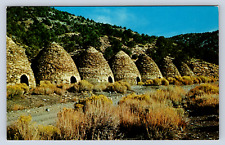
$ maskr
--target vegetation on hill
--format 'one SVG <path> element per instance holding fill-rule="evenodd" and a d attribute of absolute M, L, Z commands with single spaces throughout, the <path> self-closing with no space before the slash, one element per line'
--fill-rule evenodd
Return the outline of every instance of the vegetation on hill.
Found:
<path fill-rule="evenodd" d="M 219 64 L 219 58 L 218 60 L 219 54 L 219 41 L 218 43 L 219 36 L 219 32 L 218 30 L 213 32 L 199 33 L 193 33 L 175 36 L 171 38 L 176 43 L 180 46 L 182 46 L 182 50 L 184 51 L 185 55 L 191 56 L 195 58 L 201 59 L 212 63 Z"/>
<path fill-rule="evenodd" d="M 218 43 L 219 45 L 218 38 L 219 32 L 218 30 L 213 32 L 199 33 L 194 33 L 178 35 L 170 38 L 166 38 L 162 36 L 158 37 L 156 44 L 154 49 L 151 49 L 147 51 L 148 55 L 150 55 L 153 59 L 159 66 L 162 61 L 163 58 L 167 56 L 172 56 L 170 57 L 174 58 L 174 62 L 178 67 L 183 60 L 184 62 L 192 58 L 201 59 L 208 62 L 216 64 L 220 63 L 219 62 L 218 56 L 219 58 L 219 50 Z"/>
<path fill-rule="evenodd" d="M 218 31 L 205 33 L 179 35 L 170 38 L 151 36 L 144 34 L 140 34 L 124 27 L 96 22 L 90 19 L 60 11 L 50 7 L 32 7 L 7 7 L 7 35 L 26 49 L 26 53 L 30 61 L 36 57 L 39 52 L 49 44 L 54 41 L 58 43 L 65 48 L 66 51 L 70 53 L 75 53 L 79 50 L 82 50 L 92 46 L 103 53 L 105 58 L 108 60 L 114 55 L 121 50 L 125 51 L 127 54 L 132 55 L 132 50 L 136 45 L 143 46 L 147 44 L 151 44 L 146 53 L 156 61 L 156 63 L 160 63 L 163 58 L 168 55 L 175 58 L 174 62 L 179 62 L 184 61 L 190 58 L 198 58 L 210 62 L 218 64 Z M 102 45 L 100 38 L 108 35 L 110 46 L 103 50 L 99 49 Z"/>

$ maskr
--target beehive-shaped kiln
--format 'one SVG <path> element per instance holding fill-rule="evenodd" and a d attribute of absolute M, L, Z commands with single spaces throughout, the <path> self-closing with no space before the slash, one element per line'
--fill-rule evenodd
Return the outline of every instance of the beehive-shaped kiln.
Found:
<path fill-rule="evenodd" d="M 180 68 L 180 74 L 183 76 L 194 76 L 194 73 L 193 72 L 186 63 L 182 62 Z"/>
<path fill-rule="evenodd" d="M 172 58 L 171 58 L 167 56 L 167 57 L 164 58 L 163 63 L 161 69 L 160 67 L 163 76 L 166 77 L 170 77 L 181 76 L 177 68 L 172 61 Z"/>
<path fill-rule="evenodd" d="M 119 51 L 114 57 L 111 61 L 111 67 L 114 75 L 115 81 L 122 81 L 127 82 L 133 85 L 136 84 L 141 81 L 141 76 L 138 69 L 137 68 L 135 64 L 132 60 L 125 52 L 121 51 Z"/>
<path fill-rule="evenodd" d="M 140 54 L 142 55 L 139 55 L 137 62 L 136 60 L 136 65 L 139 70 L 143 82 L 150 79 L 162 78 L 162 74 L 158 66 L 154 61 L 154 60 L 145 54 Z"/>
<path fill-rule="evenodd" d="M 89 47 L 87 50 L 82 53 L 77 62 L 78 69 L 81 77 L 84 80 L 86 80 L 92 83 L 109 82 L 114 82 L 114 77 L 110 67 L 108 63 L 104 57 L 103 58 L 103 54 L 98 51 L 93 47 Z"/>
<path fill-rule="evenodd" d="M 212 76 L 218 78 L 219 76 L 219 65 L 218 65 L 211 63 L 207 62 L 197 59 L 192 59 L 188 62 L 187 63 L 188 65 L 196 76 L 202 76 L 200 75 L 207 76 Z"/>
<path fill-rule="evenodd" d="M 34 76 L 33 72 L 31 68 L 31 64 L 28 59 L 25 53 L 25 49 L 22 48 L 17 45 L 11 38 L 7 37 L 6 40 L 7 66 L 7 85 L 12 85 L 20 83 L 25 83 L 30 87 L 35 87 L 36 85 Z"/>
<path fill-rule="evenodd" d="M 51 82 L 52 84 L 71 83 L 79 82 L 80 80 L 80 76 L 76 66 L 73 60 L 69 54 L 59 45 L 56 43 L 54 42 L 50 44 L 48 48 L 44 48 L 38 55 L 36 59 L 33 67 L 34 69 L 36 80 L 39 82 L 43 80 L 47 80 Z"/>

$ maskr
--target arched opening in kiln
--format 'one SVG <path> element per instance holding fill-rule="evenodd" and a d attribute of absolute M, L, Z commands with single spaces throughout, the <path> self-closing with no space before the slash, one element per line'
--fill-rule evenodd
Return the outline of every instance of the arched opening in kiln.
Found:
<path fill-rule="evenodd" d="M 138 76 L 136 79 L 138 85 L 138 82 L 140 82 L 140 78 Z"/>
<path fill-rule="evenodd" d="M 73 75 L 70 79 L 70 83 L 76 83 L 77 81 L 75 77 Z"/>
<path fill-rule="evenodd" d="M 108 82 L 111 83 L 113 83 L 113 80 L 111 76 L 108 77 Z"/>
<path fill-rule="evenodd" d="M 26 75 L 22 75 L 20 79 L 20 83 L 24 83 L 27 84 L 28 87 L 29 85 L 28 77 Z"/>

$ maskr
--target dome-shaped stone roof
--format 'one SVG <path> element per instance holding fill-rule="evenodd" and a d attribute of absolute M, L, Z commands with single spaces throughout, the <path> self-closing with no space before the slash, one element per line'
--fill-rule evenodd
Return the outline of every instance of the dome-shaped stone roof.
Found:
<path fill-rule="evenodd" d="M 162 74 L 158 66 L 154 61 L 154 60 L 145 54 L 140 54 L 142 55 L 139 55 L 137 62 L 136 60 L 136 65 L 139 70 L 139 71 L 141 75 L 142 81 L 146 81 L 146 80 L 158 78 L 162 78 Z"/>
<path fill-rule="evenodd" d="M 129 82 L 131 84 L 136 84 L 141 81 L 141 76 L 138 69 L 137 68 L 135 64 L 132 60 L 125 52 L 121 51 L 119 51 L 114 57 L 111 61 L 111 67 L 114 75 L 115 81 L 120 81 Z"/>
<path fill-rule="evenodd" d="M 7 61 L 7 85 L 11 85 L 19 83 L 25 83 L 29 86 L 31 87 L 35 87 L 36 85 L 34 76 L 33 72 L 31 68 L 31 64 L 28 59 L 25 53 L 25 49 L 22 48 L 17 45 L 11 38 L 7 37 L 6 39 Z"/>
<path fill-rule="evenodd" d="M 172 60 L 172 58 L 171 58 L 167 56 L 167 57 L 164 58 L 162 67 L 160 69 L 162 73 L 163 76 L 166 77 L 170 77 L 181 76 L 177 68 L 174 64 Z"/>
<path fill-rule="evenodd" d="M 33 66 L 35 74 L 35 76 L 38 82 L 40 82 L 42 80 L 47 80 L 54 84 L 67 83 L 72 83 L 79 82 L 80 80 L 80 76 L 76 66 L 73 60 L 69 54 L 61 46 L 54 42 L 47 48 L 44 48 L 38 55 Z"/>
<path fill-rule="evenodd" d="M 186 63 L 182 62 L 180 68 L 180 74 L 183 76 L 194 76 L 194 73 L 193 72 Z"/>
<path fill-rule="evenodd" d="M 196 76 L 212 76 L 218 78 L 219 76 L 219 65 L 218 65 L 211 63 L 207 62 L 197 59 L 191 59 L 191 60 L 187 62 L 187 64 Z"/>
<path fill-rule="evenodd" d="M 77 64 L 80 75 L 83 80 L 86 80 L 92 83 L 105 82 L 114 82 L 114 77 L 110 67 L 108 63 L 104 57 L 103 54 L 98 51 L 93 47 L 91 47 L 87 49 L 87 50 L 83 52 L 78 59 Z"/>

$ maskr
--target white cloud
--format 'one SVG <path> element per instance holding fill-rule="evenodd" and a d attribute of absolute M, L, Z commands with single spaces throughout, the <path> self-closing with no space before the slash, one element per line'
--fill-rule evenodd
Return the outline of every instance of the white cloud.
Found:
<path fill-rule="evenodd" d="M 116 22 L 121 25 L 125 24 L 131 19 L 133 19 L 133 16 L 128 12 L 127 11 L 124 7 L 123 9 L 119 9 L 113 13 L 114 17 L 113 17 L 115 22 Z"/>
<path fill-rule="evenodd" d="M 112 24 L 111 21 L 110 17 L 101 15 L 102 16 L 96 16 L 96 21 L 98 22 L 105 23 Z"/>
<path fill-rule="evenodd" d="M 105 8 L 99 8 L 92 12 L 92 14 L 91 14 L 93 19 L 98 22 L 106 23 L 114 25 L 125 26 L 128 24 L 136 22 L 140 18 L 137 18 L 137 17 L 127 10 L 128 9 L 123 7 L 109 8 L 111 7 L 107 8 L 107 7 Z"/>

